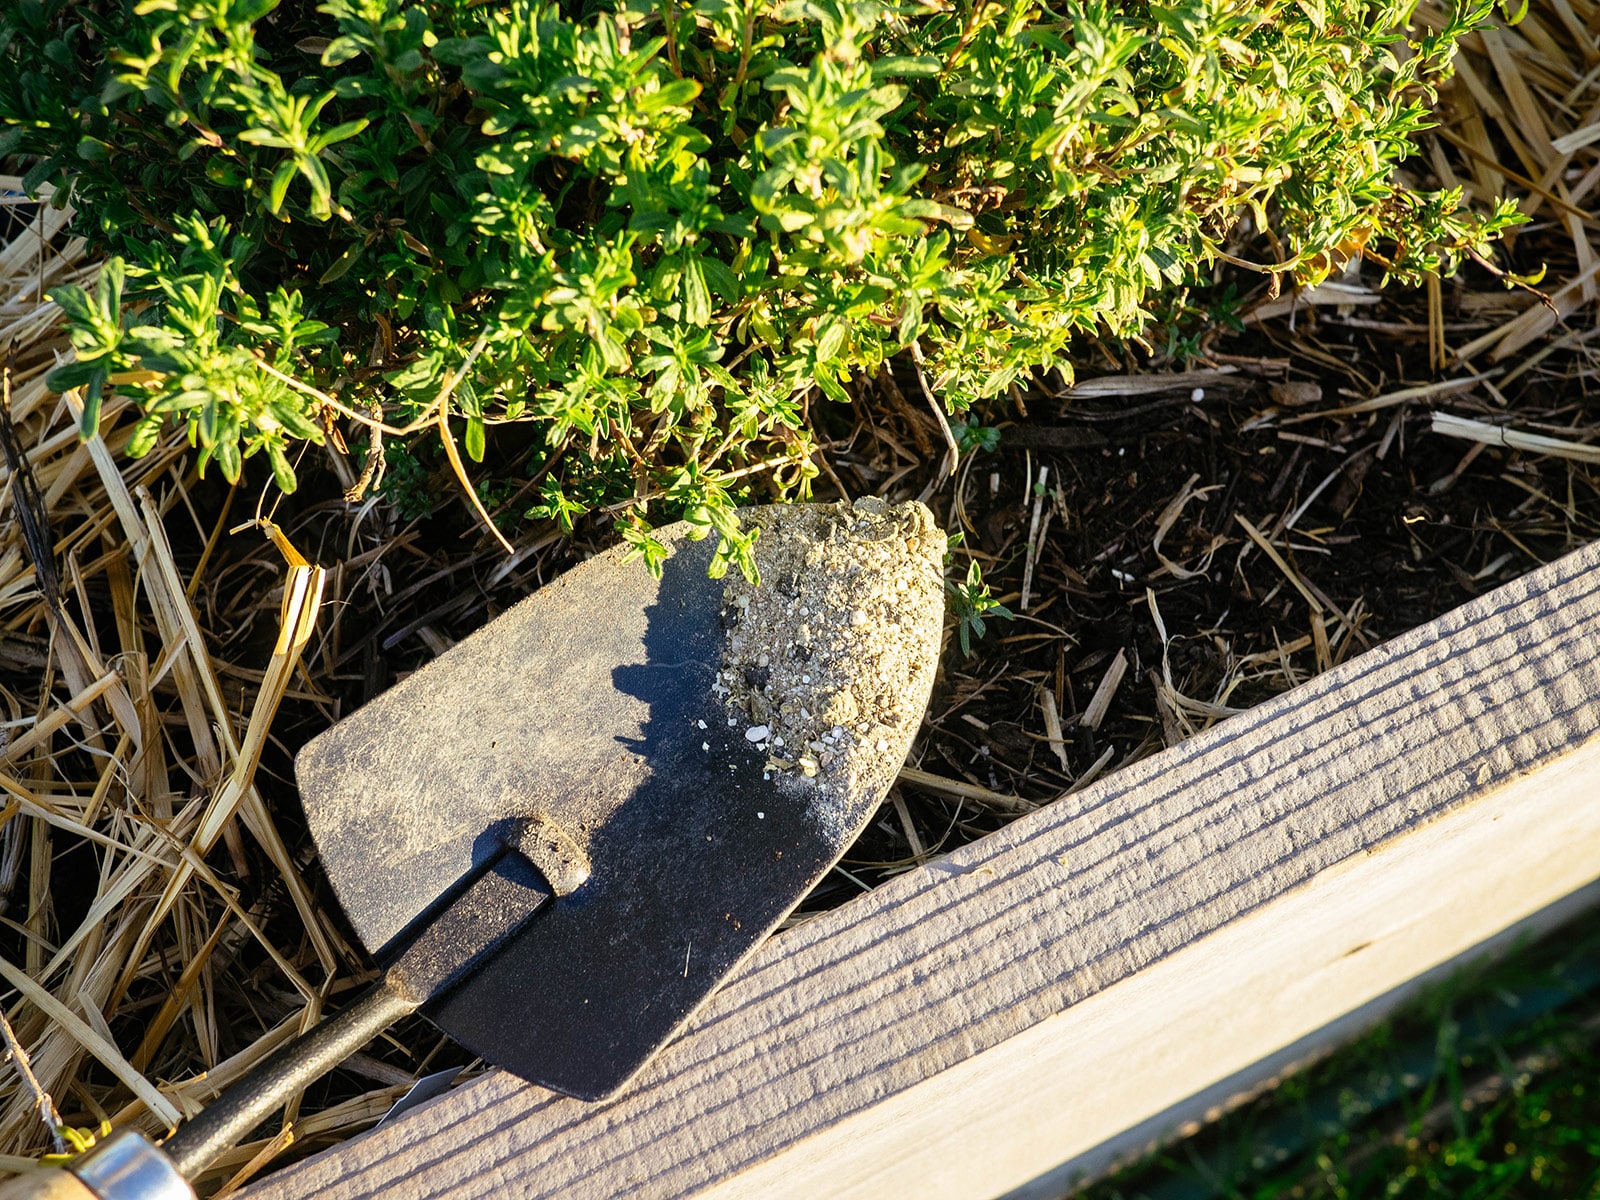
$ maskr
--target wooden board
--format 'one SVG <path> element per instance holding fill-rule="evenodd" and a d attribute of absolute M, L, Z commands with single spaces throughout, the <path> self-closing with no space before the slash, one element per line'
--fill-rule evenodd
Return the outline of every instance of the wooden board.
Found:
<path fill-rule="evenodd" d="M 1600 878 L 1600 553 L 1591 547 L 1482 598 L 1272 701 L 774 939 L 722 991 L 633 1087 L 611 1104 L 583 1105 L 494 1073 L 371 1134 L 294 1166 L 246 1190 L 253 1199 L 519 1196 L 980 1197 L 1097 1166 L 1130 1134 L 1224 1082 L 1242 1085 L 1324 1027 Z"/>

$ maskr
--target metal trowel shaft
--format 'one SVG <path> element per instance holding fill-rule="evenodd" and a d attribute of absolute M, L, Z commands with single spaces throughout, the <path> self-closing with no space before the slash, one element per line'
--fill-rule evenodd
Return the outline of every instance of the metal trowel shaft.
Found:
<path fill-rule="evenodd" d="M 459 889 L 408 926 L 378 958 L 388 963 L 380 980 L 349 1006 L 272 1054 L 157 1147 L 135 1130 L 123 1129 L 65 1170 L 40 1171 L 0 1188 L 2 1200 L 194 1200 L 189 1183 L 306 1085 L 338 1065 L 390 1025 L 456 986 L 521 930 L 552 897 L 583 885 L 588 867 L 552 829 L 534 820 L 515 824 Z"/>
<path fill-rule="evenodd" d="M 185 1123 L 161 1147 L 184 1179 L 195 1179 L 212 1161 L 244 1137 L 306 1084 L 333 1069 L 397 1020 L 414 1012 L 419 1001 L 390 989 L 384 981 L 372 987 L 353 1004 L 317 1026 L 259 1065 L 198 1115 Z"/>
<path fill-rule="evenodd" d="M 506 847 L 440 909 L 425 914 L 397 939 L 399 945 L 381 979 L 356 1002 L 268 1058 L 165 1141 L 163 1147 L 181 1175 L 191 1180 L 306 1084 L 330 1070 L 393 1023 L 458 983 L 520 929 L 553 894 L 527 858 Z"/>

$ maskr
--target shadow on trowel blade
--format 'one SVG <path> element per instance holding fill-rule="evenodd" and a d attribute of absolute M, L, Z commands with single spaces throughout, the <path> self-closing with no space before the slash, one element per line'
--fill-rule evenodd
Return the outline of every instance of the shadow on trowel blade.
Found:
<path fill-rule="evenodd" d="M 422 1011 L 469 1050 L 531 1081 L 583 1098 L 600 1099 L 619 1089 L 821 878 L 872 813 L 881 796 L 856 797 L 860 811 L 817 813 L 795 779 L 764 779 L 765 755 L 746 740 L 713 690 L 722 655 L 721 581 L 706 578 L 712 543 L 687 541 L 680 529 L 659 582 L 614 550 L 571 570 L 310 743 L 296 761 L 307 817 L 338 897 L 367 947 L 381 947 L 498 850 L 497 823 L 538 813 L 583 845 L 593 867 L 587 884 L 549 904 L 487 963 Z"/>

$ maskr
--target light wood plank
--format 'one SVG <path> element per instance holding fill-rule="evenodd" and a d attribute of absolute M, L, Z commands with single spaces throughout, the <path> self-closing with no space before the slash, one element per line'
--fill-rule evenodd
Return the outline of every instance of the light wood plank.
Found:
<path fill-rule="evenodd" d="M 1278 698 L 773 940 L 715 997 L 694 1024 L 618 1101 L 591 1107 L 496 1074 L 454 1092 L 373 1134 L 297 1165 L 248 1190 L 249 1197 L 700 1196 L 989 1196 L 1072 1160 L 1092 1166 L 1096 1147 L 1258 1061 L 1600 876 L 1600 552 L 1591 547 L 1482 598 Z"/>
<path fill-rule="evenodd" d="M 1005 1193 L 1004 1200 L 1059 1200 L 1073 1184 L 1094 1178 L 1197 1129 L 1340 1048 L 1458 970 L 1492 960 L 1600 906 L 1600 883 L 1590 883 L 1483 940 L 1474 941 L 1458 954 L 1319 1026 L 1312 1032 L 1187 1095 L 1161 1111 L 1093 1145 Z M 1366 956 L 1356 988 L 1328 1008 L 1332 1012 L 1363 991 L 1381 985 L 1375 955 Z M 1409 919 L 1398 932 L 1423 931 L 1428 953 L 1438 952 L 1448 932 Z M 1399 973 L 1415 969 L 1418 961 L 1405 956 L 1406 945 L 1385 944 L 1381 953 Z M 1085 1063 L 1047 1081 L 1053 1093 L 1084 1077 Z M 1211 1077 L 1227 1055 L 1241 1056 L 1249 1041 L 1240 1037 L 1217 1056 L 1205 1074 Z M 1372 948 L 1387 940 L 1393 927 L 1386 914 L 1379 915 Z M 1071 1136 L 1051 1140 L 1046 1132 L 1038 1140 L 1060 1154 L 1076 1144 Z M 1272 1041 L 1273 1029 L 1264 1020 L 1251 1031 L 1262 1045 Z M 1349 945 L 1355 928 L 1341 924 L 1338 940 Z M 1490 913 L 1477 932 L 1501 920 L 1503 913 Z M 1171 1031 L 1164 1023 L 1157 1034 L 1171 1042 Z M 1316 947 L 1306 942 L 1308 962 L 1316 958 Z M 1251 1012 L 1272 1014 L 1272 1007 L 1265 1003 Z M 1147 1095 L 1139 1107 L 1149 1107 L 1155 1097 Z M 1191 1046 L 1178 1045 L 1173 1052 L 1180 1055 Z M 1454 896 L 1454 888 L 1446 887 L 1439 894 Z M 1539 831 L 1535 839 L 1542 843 L 1548 831 Z M 1462 938 L 1465 943 L 1475 936 L 1469 929 Z M 1312 962 L 1311 974 L 1325 964 Z M 1441 821 L 1454 821 L 1454 813 Z"/>

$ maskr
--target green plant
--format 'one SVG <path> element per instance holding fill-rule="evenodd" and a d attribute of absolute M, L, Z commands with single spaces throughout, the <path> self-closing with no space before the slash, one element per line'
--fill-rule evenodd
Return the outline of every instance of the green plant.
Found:
<path fill-rule="evenodd" d="M 974 559 L 969 564 L 964 581 L 946 580 L 946 586 L 950 608 L 957 620 L 958 639 L 964 655 L 971 658 L 972 652 L 970 642 L 972 637 L 982 638 L 986 632 L 986 620 L 994 618 L 1009 620 L 1013 619 L 1013 613 L 992 596 L 989 585 L 983 581 L 980 564 Z"/>
<path fill-rule="evenodd" d="M 430 474 L 412 450 L 402 443 L 388 442 L 382 448 L 384 467 L 381 489 L 389 503 L 393 505 L 402 520 L 411 521 L 431 516 L 437 499 L 428 485 Z"/>
<path fill-rule="evenodd" d="M 1001 441 L 1001 431 L 996 427 L 984 425 L 975 414 L 969 413 L 966 418 L 952 422 L 952 429 L 959 451 L 965 454 L 977 451 L 992 452 L 999 448 Z"/>
<path fill-rule="evenodd" d="M 281 488 L 295 487 L 288 448 L 379 412 L 392 433 L 432 430 L 482 462 L 490 426 L 531 425 L 547 516 L 611 513 L 637 551 L 659 564 L 651 523 L 675 514 L 720 537 L 718 565 L 751 563 L 731 506 L 752 488 L 787 497 L 808 490 L 818 406 L 843 402 L 889 358 L 917 349 L 938 397 L 959 413 L 1064 360 L 1074 335 L 1136 332 L 1155 297 L 1215 260 L 1312 281 L 1352 254 L 1378 255 L 1399 278 L 1446 269 L 1516 219 L 1511 207 L 1469 215 L 1456 194 L 1414 195 L 1391 181 L 1460 36 L 1490 18 L 1491 0 L 1461 0 L 1442 29 L 1407 38 L 1412 0 L 1066 0 L 1051 8 L 1035 0 L 597 0 L 593 5 L 459 0 L 174 0 L 13 0 L 0 15 L 0 150 L 77 207 L 76 228 L 109 256 L 99 289 L 57 288 L 78 353 L 51 386 L 84 388 L 86 428 L 107 388 L 118 388 L 142 409 L 136 454 L 171 420 L 232 480 L 251 455 L 266 454 Z"/>

